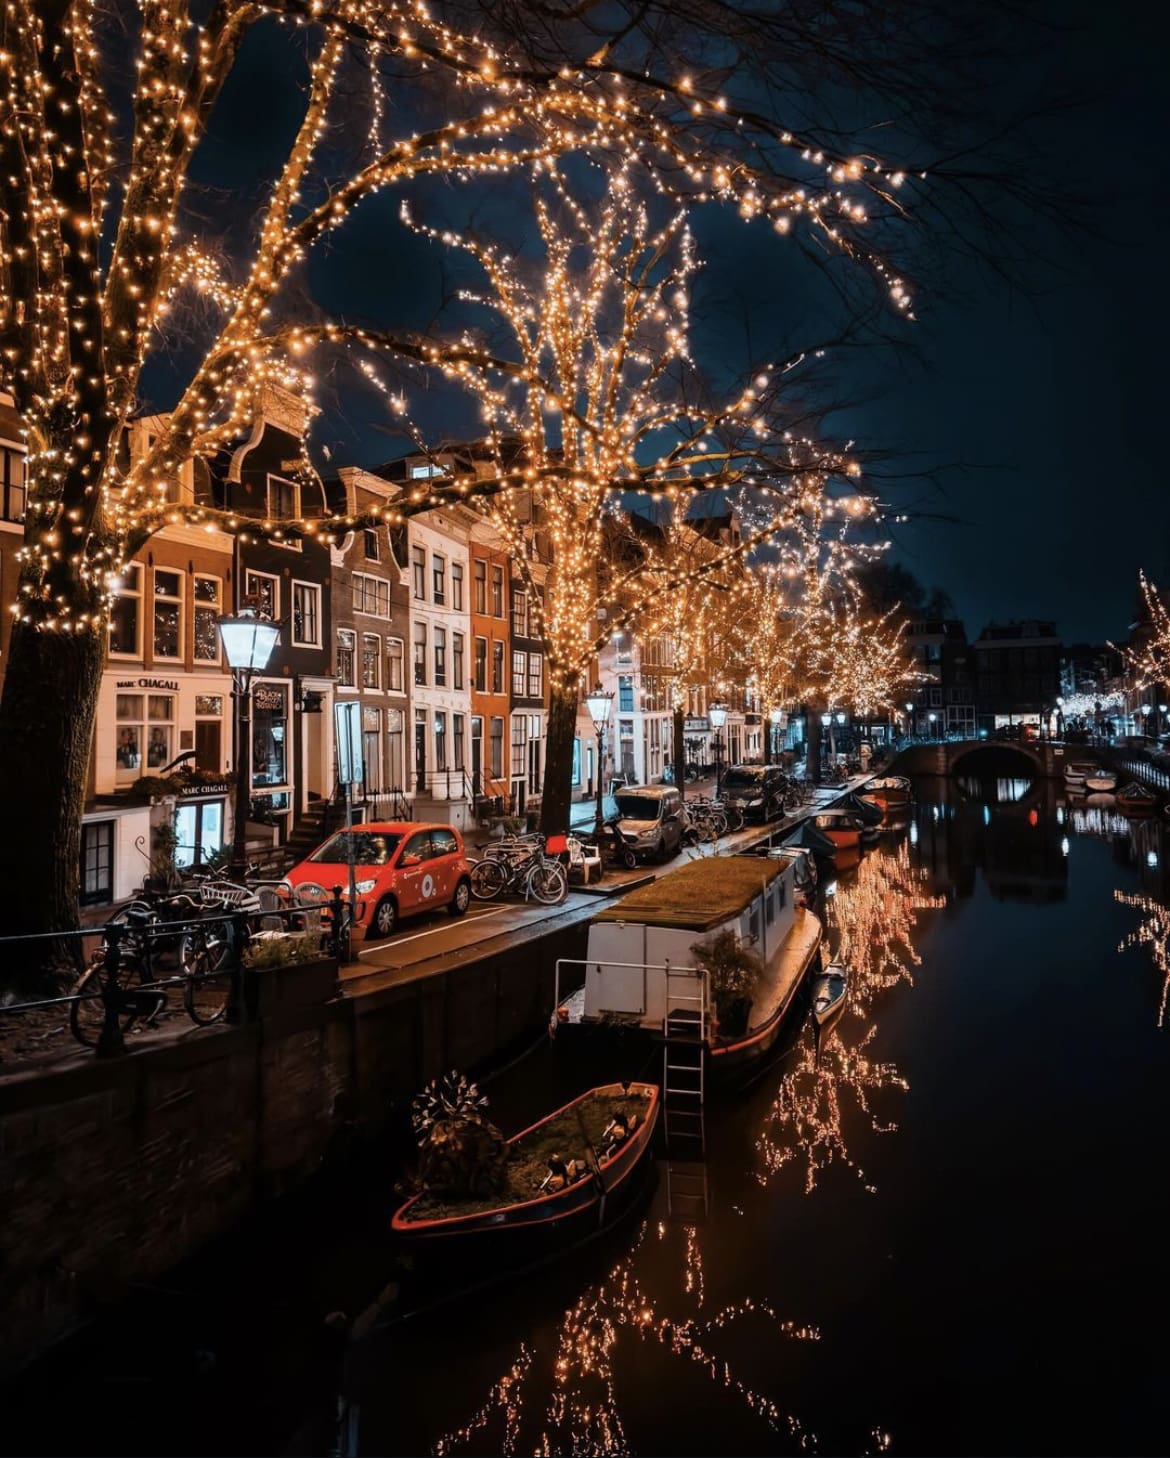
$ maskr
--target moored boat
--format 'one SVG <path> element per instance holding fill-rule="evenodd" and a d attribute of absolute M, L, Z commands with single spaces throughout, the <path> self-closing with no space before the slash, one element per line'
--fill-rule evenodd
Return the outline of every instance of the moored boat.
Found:
<path fill-rule="evenodd" d="M 823 1032 L 834 1024 L 844 1009 L 848 986 L 848 974 L 844 964 L 833 962 L 820 974 L 813 978 L 811 985 L 812 1010 L 819 1032 Z"/>
<path fill-rule="evenodd" d="M 857 792 L 861 798 L 871 801 L 886 812 L 904 809 L 909 806 L 912 796 L 912 786 L 909 779 L 899 776 L 886 776 L 872 779 Z"/>
<path fill-rule="evenodd" d="M 1157 797 L 1136 780 L 1116 792 L 1116 803 L 1127 815 L 1135 815 L 1153 813 L 1157 805 Z"/>
<path fill-rule="evenodd" d="M 1065 766 L 1064 775 L 1066 784 L 1070 786 L 1084 786 L 1089 776 L 1097 772 L 1098 766 L 1092 762 L 1072 762 Z"/>
<path fill-rule="evenodd" d="M 688 1021 L 687 1041 L 705 1048 L 710 1084 L 728 1086 L 747 1080 L 775 1044 L 796 993 L 818 953 L 822 930 L 819 919 L 805 905 L 797 878 L 798 856 L 760 857 L 733 854 L 694 861 L 629 893 L 597 914 L 590 926 L 586 960 L 557 963 L 557 1005 L 553 1024 L 568 1035 L 590 1026 L 600 1033 L 635 1027 L 664 1040 L 668 1052 L 681 1023 Z M 733 1017 L 719 990 L 719 948 L 744 951 L 758 968 Z M 564 1000 L 560 989 L 575 968 L 584 968 L 584 985 Z"/>
<path fill-rule="evenodd" d="M 830 808 L 811 817 L 816 830 L 830 839 L 836 847 L 850 849 L 877 839 L 879 832 L 876 824 L 871 824 L 856 811 L 839 808 Z"/>
<path fill-rule="evenodd" d="M 1091 773 L 1085 775 L 1085 786 L 1087 791 L 1094 793 L 1105 793 L 1114 791 L 1117 785 L 1117 777 L 1115 773 L 1102 767 L 1095 767 Z"/>
<path fill-rule="evenodd" d="M 874 826 L 879 826 L 885 817 L 884 811 L 875 803 L 865 799 L 856 793 L 850 793 L 842 798 L 837 804 L 837 808 L 848 810 L 857 814 L 864 820 L 867 825 Z"/>
<path fill-rule="evenodd" d="M 445 1194 L 424 1190 L 408 1199 L 394 1214 L 390 1225 L 398 1235 L 419 1240 L 445 1240 L 497 1246 L 509 1231 L 521 1231 L 526 1238 L 542 1233 L 567 1242 L 604 1227 L 636 1187 L 635 1175 L 649 1155 L 660 1108 L 659 1088 L 647 1083 L 611 1084 L 596 1087 L 504 1142 L 507 1156 L 501 1187 L 471 1196 Z"/>

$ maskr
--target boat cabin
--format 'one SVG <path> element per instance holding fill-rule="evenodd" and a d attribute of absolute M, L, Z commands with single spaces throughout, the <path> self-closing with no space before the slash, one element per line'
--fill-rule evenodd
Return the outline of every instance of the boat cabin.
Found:
<path fill-rule="evenodd" d="M 652 1029 L 662 1028 L 668 1009 L 699 996 L 708 1005 L 704 974 L 695 966 L 691 947 L 728 930 L 755 952 L 767 970 L 775 966 L 800 914 L 796 883 L 798 857 L 768 858 L 739 855 L 698 859 L 630 893 L 598 914 L 590 925 L 583 992 L 575 998 L 570 1021 L 618 1021 Z"/>

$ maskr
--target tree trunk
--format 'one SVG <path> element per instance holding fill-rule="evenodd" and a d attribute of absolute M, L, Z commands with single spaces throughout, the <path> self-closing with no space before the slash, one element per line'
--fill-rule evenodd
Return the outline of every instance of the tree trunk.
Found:
<path fill-rule="evenodd" d="M 770 710 L 766 704 L 761 703 L 761 718 L 763 737 L 763 762 L 766 767 L 773 763 L 773 741 L 774 730 L 770 717 Z"/>
<path fill-rule="evenodd" d="M 819 708 L 814 704 L 809 703 L 804 708 L 806 727 L 807 775 L 814 783 L 819 784 L 821 780 L 821 757 L 822 727 Z"/>
<path fill-rule="evenodd" d="M 681 705 L 675 708 L 673 716 L 673 754 L 675 773 L 675 783 L 681 799 L 685 800 L 686 762 L 685 729 L 685 707 Z"/>
<path fill-rule="evenodd" d="M 3 935 L 74 929 L 78 925 L 81 823 L 104 659 L 104 636 L 98 632 L 37 631 L 32 625 L 13 624 L 0 704 L 0 801 L 5 813 L 5 833 L 0 843 L 0 866 L 5 902 Z M 0 984 L 24 993 L 51 990 L 56 980 L 49 967 L 53 960 L 60 966 L 62 943 L 52 943 L 54 957 L 9 954 L 0 958 Z"/>
<path fill-rule="evenodd" d="M 572 766 L 577 717 L 578 695 L 577 683 L 561 684 L 554 678 L 551 685 L 545 745 L 546 756 L 540 827 L 545 835 L 565 833 L 569 827 L 572 786 Z M 596 773 L 601 774 L 600 763 Z"/>

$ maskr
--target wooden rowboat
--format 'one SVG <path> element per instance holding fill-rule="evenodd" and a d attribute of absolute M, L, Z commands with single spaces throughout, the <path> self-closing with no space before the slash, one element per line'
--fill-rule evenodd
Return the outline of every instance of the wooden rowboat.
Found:
<path fill-rule="evenodd" d="M 1136 815 L 1153 813 L 1157 806 L 1157 796 L 1135 780 L 1116 792 L 1116 803 L 1127 815 Z"/>
<path fill-rule="evenodd" d="M 844 1010 L 848 986 L 848 971 L 841 963 L 830 963 L 824 972 L 813 979 L 811 986 L 813 1015 L 820 1034 L 832 1026 Z"/>
<path fill-rule="evenodd" d="M 596 1087 L 506 1141 L 510 1157 L 509 1170 L 522 1166 L 525 1146 L 554 1144 L 570 1175 L 558 1188 L 541 1190 L 537 1181 L 527 1188 L 510 1172 L 509 1187 L 502 1194 L 464 1200 L 437 1197 L 423 1191 L 406 1201 L 392 1216 L 391 1227 L 398 1235 L 414 1239 L 497 1246 L 512 1232 L 525 1241 L 544 1234 L 566 1244 L 606 1225 L 618 1204 L 632 1198 L 637 1186 L 635 1175 L 649 1155 L 660 1108 L 660 1092 L 654 1084 L 613 1084 Z M 606 1142 L 606 1126 L 612 1122 L 615 1106 L 624 1111 L 631 1128 L 619 1142 Z"/>
<path fill-rule="evenodd" d="M 871 780 L 858 792 L 863 799 L 869 800 L 886 811 L 908 807 L 912 797 L 912 786 L 909 779 L 899 776 L 888 776 Z"/>

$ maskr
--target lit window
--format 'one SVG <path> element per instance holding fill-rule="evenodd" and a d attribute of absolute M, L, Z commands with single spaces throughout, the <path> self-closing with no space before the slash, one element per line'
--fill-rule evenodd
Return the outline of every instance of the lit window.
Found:
<path fill-rule="evenodd" d="M 182 603 L 182 575 L 179 571 L 155 569 L 154 576 L 153 631 L 153 651 L 155 658 L 176 659 L 182 657 L 181 615 Z"/>
<path fill-rule="evenodd" d="M 320 647 L 320 587 L 316 585 L 293 582 L 293 618 L 292 635 L 293 645 Z"/>
<path fill-rule="evenodd" d="M 339 685 L 345 687 L 355 687 L 355 634 L 352 630 L 341 629 L 337 630 L 337 658 L 336 677 Z"/>
<path fill-rule="evenodd" d="M 362 682 L 364 688 L 378 690 L 381 686 L 380 678 L 381 660 L 381 638 L 375 634 L 362 634 Z"/>
<path fill-rule="evenodd" d="M 218 629 L 218 619 L 221 613 L 221 584 L 219 578 L 197 575 L 194 580 L 194 659 L 199 662 L 218 663 L 220 659 L 220 641 Z"/>
<path fill-rule="evenodd" d="M 112 655 L 127 656 L 137 656 L 140 652 L 139 634 L 140 620 L 141 579 L 142 568 L 137 564 L 132 564 L 126 569 L 110 610 L 109 621 L 109 651 Z"/>

